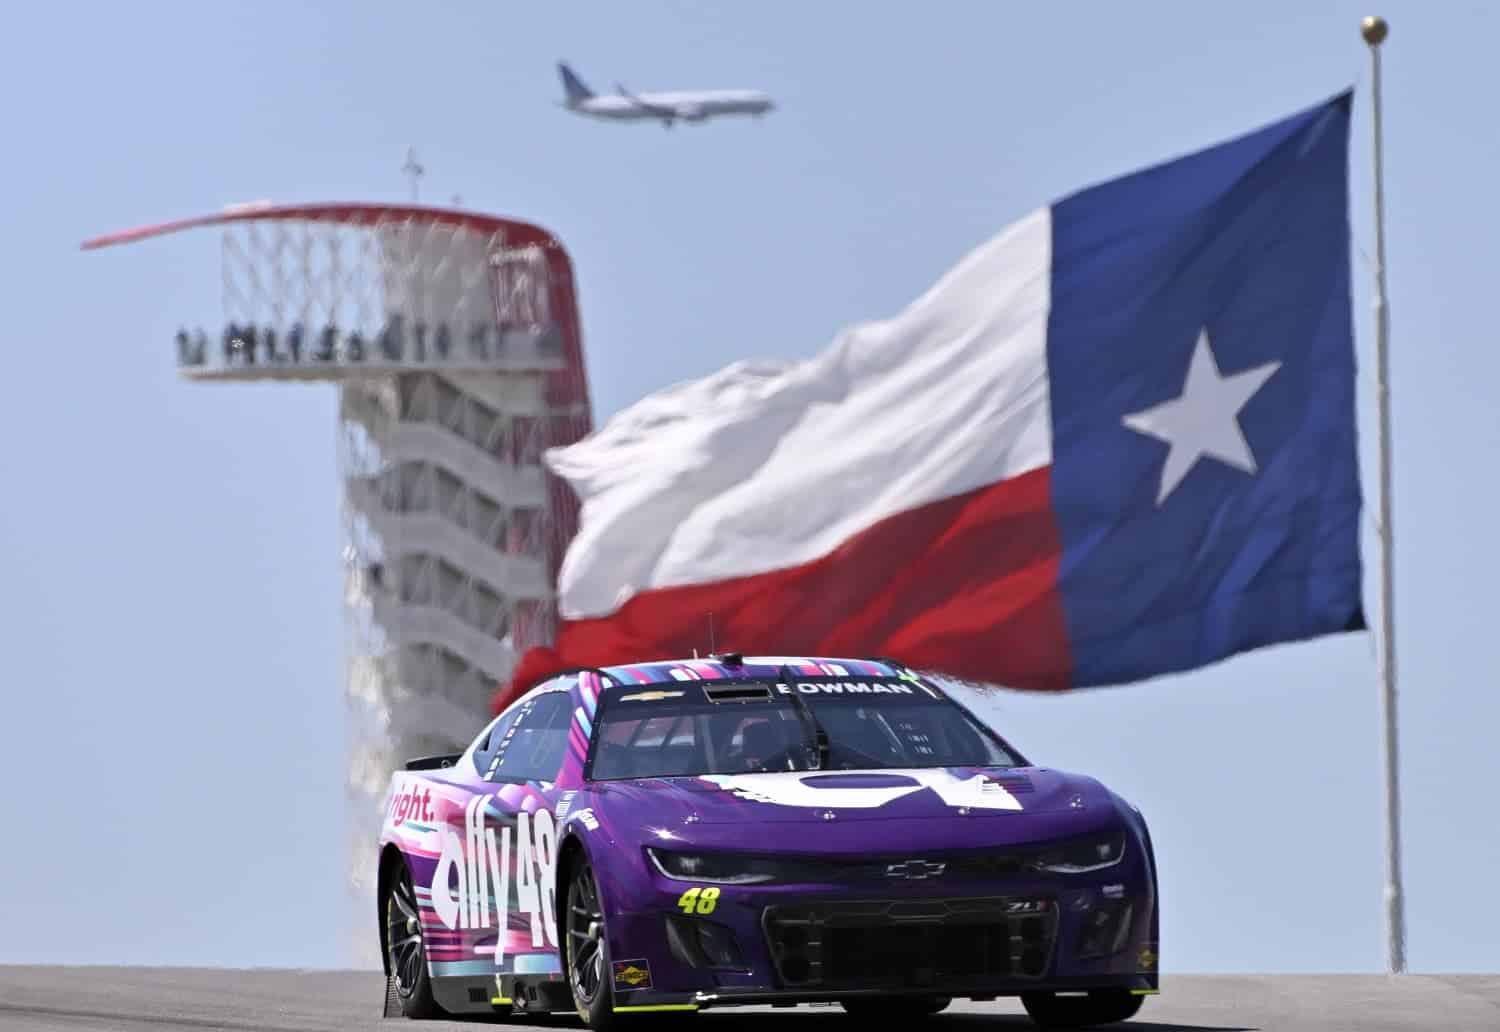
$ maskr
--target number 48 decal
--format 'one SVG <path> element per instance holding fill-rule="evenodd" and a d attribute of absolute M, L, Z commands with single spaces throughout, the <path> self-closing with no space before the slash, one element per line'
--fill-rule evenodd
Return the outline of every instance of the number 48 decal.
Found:
<path fill-rule="evenodd" d="M 721 891 L 718 887 L 691 887 L 683 893 L 677 902 L 677 906 L 687 914 L 695 914 L 705 915 L 710 914 L 714 911 Z"/>

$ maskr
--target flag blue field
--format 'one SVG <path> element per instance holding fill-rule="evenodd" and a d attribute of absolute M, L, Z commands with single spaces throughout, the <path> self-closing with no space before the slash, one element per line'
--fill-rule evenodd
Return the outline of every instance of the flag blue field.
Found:
<path fill-rule="evenodd" d="M 1059 577 L 1075 684 L 1112 683 L 1195 667 L 1256 646 L 1363 628 L 1359 539 L 1361 502 L 1356 441 L 1347 154 L 1352 95 L 1346 92 L 1319 106 L 1230 143 L 1078 193 L 1053 206 L 1053 294 L 1048 339 L 1054 457 L 1052 491 L 1064 549 Z"/>

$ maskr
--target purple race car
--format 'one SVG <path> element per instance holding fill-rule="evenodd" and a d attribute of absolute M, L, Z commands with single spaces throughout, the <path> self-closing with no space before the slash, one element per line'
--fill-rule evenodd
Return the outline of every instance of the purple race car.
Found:
<path fill-rule="evenodd" d="M 1019 996 L 1033 1018 L 1050 1027 L 1126 1020 L 1157 987 L 1158 917 L 1155 861 L 1145 821 L 1136 809 L 1091 778 L 1035 766 L 937 686 L 893 661 L 719 656 L 572 672 L 539 684 L 490 723 L 462 754 L 413 761 L 394 776 L 379 851 L 378 909 L 389 1013 L 575 1011 L 597 1029 L 628 1015 L 739 1005 L 836 1001 L 851 1013 L 913 1018 L 937 1013 L 952 999 Z"/>

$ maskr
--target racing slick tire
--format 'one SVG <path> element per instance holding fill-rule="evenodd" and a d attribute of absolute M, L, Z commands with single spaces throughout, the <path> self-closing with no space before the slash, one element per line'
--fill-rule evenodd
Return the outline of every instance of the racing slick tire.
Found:
<path fill-rule="evenodd" d="M 852 998 L 840 1002 L 843 1009 L 852 1017 L 878 1019 L 888 1019 L 901 1022 L 917 1021 L 937 1014 L 947 1008 L 952 1002 L 951 997 L 941 996 L 899 996 L 885 997 Z"/>
<path fill-rule="evenodd" d="M 1139 1011 L 1145 998 L 1123 989 L 1090 990 L 1086 995 L 1061 995 L 1053 993 L 1028 993 L 1021 996 L 1023 1006 L 1032 1019 L 1041 1027 L 1051 1029 L 1078 1028 L 1127 1021 Z"/>
<path fill-rule="evenodd" d="M 618 1027 L 621 1019 L 614 1011 L 613 982 L 602 904 L 591 865 L 586 856 L 579 853 L 570 866 L 566 902 L 564 965 L 568 985 L 579 1016 L 593 1031 L 608 1032 Z"/>
<path fill-rule="evenodd" d="M 421 925 L 420 912 L 409 870 L 404 862 L 397 867 L 386 888 L 382 911 L 385 915 L 386 947 L 387 962 L 396 998 L 405 1017 L 417 1019 L 442 1017 L 445 1013 L 434 1000 L 425 950 L 425 937 Z"/>

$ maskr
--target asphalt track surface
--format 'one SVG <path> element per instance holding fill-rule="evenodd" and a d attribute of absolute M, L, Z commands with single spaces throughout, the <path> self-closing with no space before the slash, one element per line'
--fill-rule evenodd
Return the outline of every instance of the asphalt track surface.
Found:
<path fill-rule="evenodd" d="M 420 1022 L 381 1018 L 384 984 L 378 973 L 350 972 L 168 968 L 0 967 L 0 1030 L 172 1030 L 254 1030 L 258 1032 L 327 1032 L 410 1029 L 415 1032 L 486 1028 L 584 1030 L 574 1017 Z M 1500 975 L 1314 976 L 1244 976 L 1164 975 L 1161 996 L 1149 998 L 1135 1020 L 1113 1028 L 1157 1032 L 1227 1032 L 1439 1030 L 1500 1031 Z M 859 1027 L 836 1006 L 790 1009 L 751 1008 L 710 1012 L 675 1020 L 642 1022 L 639 1027 L 708 1032 L 838 1032 Z M 1014 1000 L 983 1004 L 961 1002 L 920 1027 L 941 1030 L 1027 1029 L 1034 1027 Z"/>

